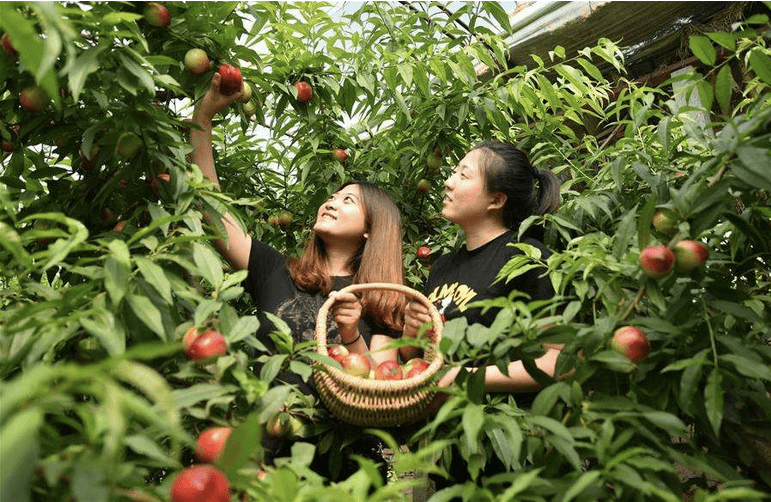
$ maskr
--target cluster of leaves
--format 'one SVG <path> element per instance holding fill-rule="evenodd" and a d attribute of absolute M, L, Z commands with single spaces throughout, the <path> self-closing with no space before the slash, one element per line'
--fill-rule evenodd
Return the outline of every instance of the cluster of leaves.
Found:
<path fill-rule="evenodd" d="M 0 192 L 0 455 L 2 500 L 167 500 L 173 473 L 192 462 L 195 436 L 211 424 L 236 426 L 219 465 L 240 495 L 260 500 L 346 497 L 353 500 L 404 499 L 414 471 L 439 473 L 455 442 L 474 480 L 435 495 L 472 499 L 678 499 L 695 483 L 704 499 L 759 498 L 769 489 L 769 330 L 768 221 L 771 60 L 767 43 L 768 17 L 756 15 L 737 32 L 693 36 L 690 47 L 701 63 L 699 71 L 652 88 L 633 81 L 610 82 L 604 76 L 610 68 L 624 76 L 623 52 L 606 39 L 570 58 L 557 46 L 549 63 L 534 57 L 532 67 L 508 67 L 505 41 L 489 25 L 509 30 L 507 14 L 494 2 L 464 3 L 451 15 L 441 5 L 365 3 L 357 11 L 332 17 L 333 6 L 321 3 L 167 2 L 172 24 L 154 28 L 142 18 L 143 3 L 4 3 L 0 4 L 0 27 L 11 36 L 20 57 L 0 52 L 0 133 L 12 152 L 3 153 Z M 258 341 L 256 313 L 240 287 L 245 273 L 228 270 L 210 244 L 214 233 L 201 214 L 231 211 L 254 236 L 289 254 L 298 253 L 319 204 L 344 180 L 376 181 L 393 195 L 403 213 L 405 266 L 410 285 L 419 286 L 429 267 L 415 259 L 416 247 L 428 243 L 435 255 L 458 246 L 458 232 L 439 216 L 444 172 L 476 141 L 492 138 L 513 141 L 528 151 L 535 165 L 563 176 L 563 204 L 557 213 L 525 222 L 546 225 L 555 254 L 545 262 L 558 295 L 553 301 L 531 305 L 518 296 L 493 302 L 504 309 L 491 329 L 448 323 L 443 349 L 457 364 L 499 364 L 522 358 L 530 369 L 544 342 L 566 344 L 559 371 L 574 371 L 565 381 L 549 382 L 527 408 L 516 396 L 484 394 L 479 373 L 468 375 L 432 421 L 398 434 L 413 452 L 405 454 L 386 431 L 377 431 L 395 451 L 392 481 L 382 486 L 367 459 L 350 479 L 332 485 L 309 469 L 314 450 L 336 453 L 360 431 L 340 426 L 313 399 L 277 382 L 284 371 L 307 376 L 316 357 L 311 344 L 295 345 L 284 329 Z M 203 48 L 214 63 L 237 61 L 261 105 L 251 118 L 238 103 L 222 115 L 213 135 L 222 191 L 216 191 L 189 162 L 185 120 L 216 70 L 193 76 L 181 62 L 190 47 Z M 654 241 L 669 244 L 687 236 L 709 245 L 711 260 L 691 276 L 645 279 L 637 266 L 638 251 Z M 259 482 L 262 425 L 280 411 L 306 422 L 288 457 Z M 228 340 L 229 354 L 204 365 L 184 359 L 181 338 L 190 326 L 218 328 Z M 654 344 L 649 358 L 635 365 L 607 348 L 607 339 L 621 323 L 643 327 Z M 44 112 L 32 113 L 19 106 L 21 89 L 40 84 L 51 100 Z M 679 215 L 678 234 L 666 237 L 650 229 L 653 212 L 663 207 Z M 127 159 L 116 150 L 118 138 L 128 131 L 141 137 L 141 151 Z M 315 95 L 307 104 L 295 100 L 294 81 L 310 81 Z M 489 477 L 483 469 L 496 456 L 510 471 Z M 294 217 L 289 227 L 272 226 L 269 219 L 284 210 Z M 496 70 L 494 78 L 479 80 L 475 67 L 481 62 Z M 439 149 L 446 167 L 430 168 L 426 159 Z M 335 148 L 346 148 L 350 158 L 341 164 L 330 155 Z M 502 274 L 513 278 L 527 263 L 512 263 Z M 673 464 L 698 476 L 683 484 Z M 427 195 L 414 190 L 423 177 L 432 183 Z"/>

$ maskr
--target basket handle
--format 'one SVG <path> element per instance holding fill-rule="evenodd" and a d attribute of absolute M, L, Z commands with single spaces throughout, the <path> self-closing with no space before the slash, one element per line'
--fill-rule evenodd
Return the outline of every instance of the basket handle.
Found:
<path fill-rule="evenodd" d="M 418 291 L 406 286 L 394 283 L 363 283 L 359 284 L 353 284 L 342 288 L 339 292 L 353 293 L 363 291 L 377 289 L 383 289 L 401 292 L 409 297 L 418 301 L 428 308 L 432 320 L 435 339 L 435 344 L 438 345 L 441 339 L 443 324 L 441 315 L 435 305 L 423 294 Z M 317 352 L 323 355 L 327 355 L 327 336 L 326 329 L 327 319 L 329 311 L 336 300 L 335 298 L 329 298 L 321 307 L 317 316 L 316 328 Z"/>

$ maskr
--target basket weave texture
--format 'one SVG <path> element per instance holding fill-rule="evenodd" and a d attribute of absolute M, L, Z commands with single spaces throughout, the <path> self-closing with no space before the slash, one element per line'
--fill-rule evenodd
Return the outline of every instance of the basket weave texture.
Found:
<path fill-rule="evenodd" d="M 412 299 L 420 302 L 428 308 L 432 319 L 433 329 L 426 332 L 424 336 L 432 342 L 425 352 L 423 357 L 429 364 L 428 368 L 422 373 L 403 380 L 372 380 L 350 375 L 339 369 L 326 364 L 319 365 L 313 372 L 316 385 L 322 400 L 330 411 L 341 420 L 355 425 L 369 427 L 388 427 L 407 424 L 415 421 L 423 415 L 434 396 L 430 388 L 436 385 L 432 378 L 442 366 L 443 357 L 438 348 L 442 333 L 442 317 L 436 308 L 422 293 L 403 285 L 387 283 L 367 283 L 347 286 L 339 291 L 354 293 L 367 290 L 382 289 L 400 292 Z M 328 355 L 326 326 L 328 313 L 335 300 L 331 297 L 320 308 L 317 318 L 315 335 L 318 354 Z"/>

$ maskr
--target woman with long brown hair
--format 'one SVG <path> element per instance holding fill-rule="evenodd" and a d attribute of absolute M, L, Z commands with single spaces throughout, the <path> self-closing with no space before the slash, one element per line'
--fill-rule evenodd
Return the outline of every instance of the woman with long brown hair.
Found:
<path fill-rule="evenodd" d="M 248 271 L 245 285 L 259 312 L 260 326 L 257 336 L 269 349 L 273 347 L 268 333 L 275 329 L 266 312 L 275 314 L 288 325 L 296 343 L 314 339 L 317 313 L 329 297 L 337 298 L 331 309 L 327 329 L 328 344 L 343 344 L 350 352 L 369 353 L 375 363 L 397 358 L 397 349 L 382 349 L 396 332 L 397 337 L 403 326 L 404 298 L 395 292 L 367 291 L 360 296 L 338 291 L 352 283 L 381 282 L 403 284 L 401 216 L 390 195 L 371 183 L 353 182 L 340 187 L 319 207 L 311 236 L 300 257 L 290 259 L 265 243 L 246 234 L 228 213 L 221 220 L 228 238 L 215 241 L 218 250 L 234 269 Z M 212 150 L 212 120 L 214 115 L 240 97 L 243 91 L 228 95 L 220 93 L 220 76 L 215 73 L 211 85 L 194 112 L 193 122 L 201 127 L 191 131 L 192 160 L 212 183 L 219 185 Z M 356 470 L 356 463 L 347 458 L 353 453 L 368 457 L 379 463 L 384 477 L 385 462 L 381 453 L 382 443 L 378 438 L 351 431 L 342 457 L 347 463 L 337 477 L 344 477 Z M 272 463 L 273 458 L 289 454 L 291 440 L 275 439 L 263 434 L 266 463 Z M 311 467 L 319 473 L 332 477 L 328 455 L 317 451 Z M 296 385 L 305 394 L 313 392 L 313 383 L 294 374 L 282 375 L 280 380 Z"/>
<path fill-rule="evenodd" d="M 372 183 L 354 182 L 345 185 L 335 192 L 319 207 L 312 234 L 300 258 L 287 258 L 268 245 L 247 235 L 228 214 L 222 219 L 228 239 L 216 241 L 217 248 L 234 269 L 248 269 L 246 288 L 261 313 L 268 312 L 276 314 L 288 324 L 296 342 L 313 340 L 316 318 L 319 309 L 330 295 L 338 299 L 331 309 L 328 344 L 342 343 L 350 351 L 364 353 L 369 351 L 376 362 L 396 358 L 396 350 L 378 350 L 389 341 L 388 332 L 401 332 L 405 299 L 394 292 L 366 291 L 361 297 L 336 291 L 352 283 L 376 282 L 403 283 L 403 269 L 401 239 L 401 218 L 397 207 L 389 195 Z M 238 98 L 240 93 L 225 95 L 219 92 L 220 76 L 215 73 L 209 90 L 201 100 L 192 119 L 200 128 L 191 131 L 192 160 L 212 183 L 219 184 L 211 148 L 212 120 L 215 114 Z M 274 328 L 265 316 L 261 315 L 261 325 L 258 335 L 263 337 Z"/>

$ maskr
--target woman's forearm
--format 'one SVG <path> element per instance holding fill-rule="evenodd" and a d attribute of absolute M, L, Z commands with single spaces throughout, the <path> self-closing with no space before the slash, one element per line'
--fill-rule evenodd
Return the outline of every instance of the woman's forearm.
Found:
<path fill-rule="evenodd" d="M 509 364 L 505 375 L 497 366 L 492 365 L 485 368 L 485 390 L 489 392 L 508 392 L 513 393 L 538 391 L 542 386 L 527 371 L 521 361 L 514 361 Z M 557 361 L 561 349 L 556 347 L 548 347 L 546 353 L 535 361 L 537 367 L 546 374 L 554 376 Z M 452 369 L 440 379 L 438 386 L 449 386 L 453 384 L 460 370 L 458 367 Z M 470 372 L 475 372 L 480 368 L 465 368 Z"/>
<path fill-rule="evenodd" d="M 192 150 L 190 160 L 200 168 L 204 176 L 219 188 L 219 181 L 214 161 L 212 139 L 212 122 L 215 115 L 241 94 L 224 97 L 219 91 L 220 76 L 215 74 L 212 81 L 212 85 L 195 110 L 192 120 L 197 127 L 191 128 L 190 139 Z M 219 239 L 214 242 L 217 249 L 236 270 L 248 269 L 251 240 L 230 214 L 224 214 L 221 222 L 225 228 L 227 235 L 227 240 Z M 211 215 L 207 213 L 205 217 L 211 221 Z"/>
<path fill-rule="evenodd" d="M 219 187 L 219 183 L 214 162 L 212 143 L 212 118 L 206 114 L 196 110 L 193 119 L 193 123 L 201 127 L 201 131 L 197 128 L 192 128 L 191 133 L 191 143 L 193 150 L 191 157 L 191 161 L 199 167 L 206 178 Z"/>

